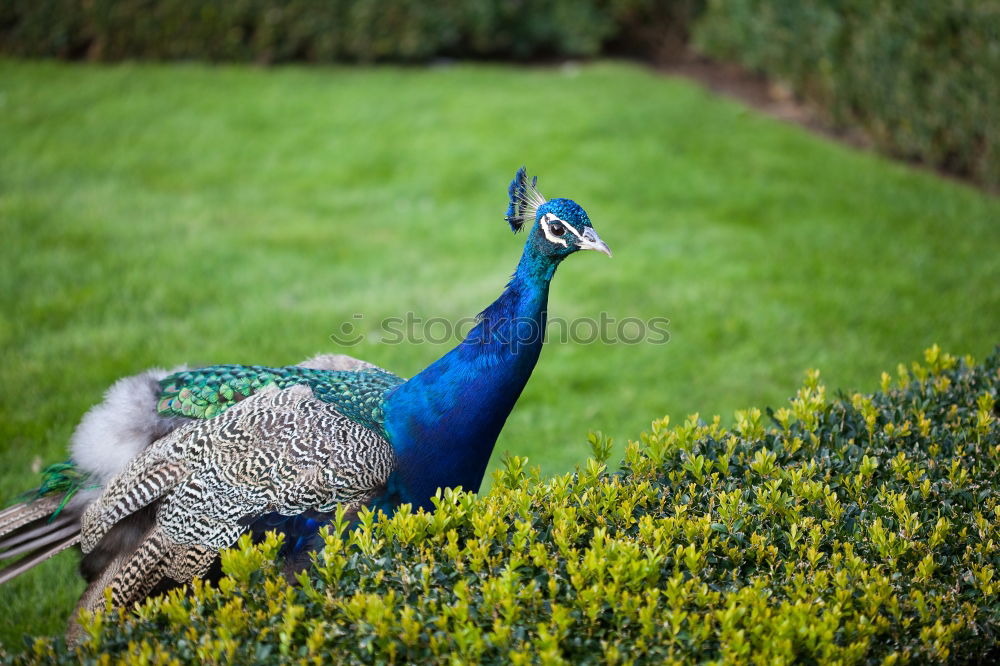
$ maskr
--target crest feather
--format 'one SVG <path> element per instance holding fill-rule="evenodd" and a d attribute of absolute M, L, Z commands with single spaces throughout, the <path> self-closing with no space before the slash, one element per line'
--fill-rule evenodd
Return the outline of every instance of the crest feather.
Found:
<path fill-rule="evenodd" d="M 545 203 L 545 199 L 535 188 L 537 181 L 537 176 L 533 177 L 529 183 L 525 167 L 523 165 L 516 173 L 508 188 L 509 202 L 505 218 L 515 233 L 521 229 L 526 222 L 533 223 L 539 206 Z"/>

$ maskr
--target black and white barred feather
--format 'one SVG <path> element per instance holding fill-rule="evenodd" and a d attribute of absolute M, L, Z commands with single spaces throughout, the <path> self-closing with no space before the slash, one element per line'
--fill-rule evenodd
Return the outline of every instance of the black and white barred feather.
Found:
<path fill-rule="evenodd" d="M 128 603 L 141 598 L 165 576 L 181 584 L 205 572 L 219 550 L 231 546 L 247 528 L 249 517 L 272 513 L 295 515 L 308 511 L 328 512 L 341 505 L 357 508 L 383 489 L 395 463 L 391 444 L 371 430 L 343 416 L 330 404 L 316 399 L 308 387 L 296 386 L 284 390 L 268 389 L 247 398 L 214 419 L 188 423 L 147 447 L 107 484 L 101 496 L 87 508 L 82 519 L 81 549 L 88 554 L 123 520 L 148 506 L 157 504 L 153 524 L 133 553 L 108 566 L 114 575 L 98 575 L 96 585 L 111 585 L 115 603 Z"/>

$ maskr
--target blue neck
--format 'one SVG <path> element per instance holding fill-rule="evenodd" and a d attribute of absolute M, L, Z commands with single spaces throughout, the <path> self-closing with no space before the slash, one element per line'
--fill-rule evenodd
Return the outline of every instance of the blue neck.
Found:
<path fill-rule="evenodd" d="M 560 260 L 540 255 L 529 240 L 514 276 L 501 296 L 481 313 L 479 322 L 462 343 L 414 377 L 388 394 L 385 403 L 385 428 L 399 461 L 395 485 L 401 501 L 430 509 L 430 500 L 437 488 L 462 486 L 466 490 L 478 490 L 498 435 L 537 362 L 544 337 L 549 284 Z"/>

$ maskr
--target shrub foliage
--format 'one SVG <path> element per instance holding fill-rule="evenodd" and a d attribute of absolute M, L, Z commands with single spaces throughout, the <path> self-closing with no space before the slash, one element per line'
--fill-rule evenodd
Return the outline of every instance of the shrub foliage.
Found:
<path fill-rule="evenodd" d="M 40 56 L 115 61 L 124 59 L 244 61 L 268 63 L 298 60 L 321 62 L 425 61 L 435 57 L 492 58 L 587 57 L 609 52 L 659 59 L 681 52 L 693 29 L 700 49 L 714 56 L 735 61 L 788 82 L 797 93 L 819 104 L 837 125 L 861 124 L 881 149 L 903 158 L 919 160 L 1000 189 L 1000 124 L 995 119 L 1000 100 L 1000 7 L 995 0 L 918 1 L 896 0 L 813 0 L 806 2 L 760 0 L 502 0 L 421 2 L 409 0 L 7 0 L 0 4 L 0 53 L 19 56 Z"/>
<path fill-rule="evenodd" d="M 695 33 L 701 49 L 715 56 L 736 61 L 787 81 L 797 92 L 824 107 L 836 122 L 862 124 L 880 148 L 899 156 L 916 159 L 973 178 L 994 188 L 1000 188 L 1000 122 L 996 122 L 1000 101 L 1000 5 L 993 0 L 959 0 L 951 2 L 896 0 L 819 0 L 808 2 L 785 2 L 781 0 L 712 0 Z"/>
<path fill-rule="evenodd" d="M 38 639 L 19 661 L 261 662 L 372 663 L 427 662 L 500 663 L 755 662 L 914 663 L 975 660 L 994 651 L 1000 626 L 1000 424 L 997 417 L 1000 347 L 981 365 L 943 353 L 935 347 L 919 362 L 882 376 L 882 391 L 829 398 L 815 371 L 789 405 L 765 414 L 756 409 L 739 412 L 731 430 L 693 415 L 677 426 L 664 417 L 627 449 L 620 473 L 605 466 L 612 444 L 599 434 L 590 436 L 595 456 L 573 474 L 543 480 L 520 458 L 509 458 L 486 496 L 448 490 L 438 496 L 434 513 L 412 512 L 405 505 L 390 520 L 366 513 L 355 530 L 340 521 L 331 527 L 313 568 L 290 585 L 273 562 L 277 538 L 255 546 L 246 539 L 223 556 L 225 578 L 148 601 L 130 615 L 100 614 L 87 620 L 88 641 L 74 652 L 55 639 Z"/>
<path fill-rule="evenodd" d="M 514 2 L 507 0 L 421 2 L 412 0 L 33 0 L 7 0 L 0 4 L 0 50 L 10 54 L 28 56 L 84 57 L 95 60 L 148 59 L 188 59 L 281 62 L 292 60 L 326 61 L 425 60 L 434 56 L 503 57 L 589 56 L 597 54 L 608 39 L 637 42 L 644 49 L 653 50 L 685 28 L 681 24 L 702 6 L 702 0 L 537 0 Z"/>

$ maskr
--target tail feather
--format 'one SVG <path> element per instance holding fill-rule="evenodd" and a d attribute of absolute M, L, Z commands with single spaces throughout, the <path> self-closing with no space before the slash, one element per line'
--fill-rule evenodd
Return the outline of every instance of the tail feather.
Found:
<path fill-rule="evenodd" d="M 60 517 L 55 520 L 47 520 L 43 522 L 39 520 L 34 522 L 42 522 L 42 524 L 37 526 L 31 524 L 24 526 L 32 529 L 23 529 L 15 531 L 11 536 L 0 540 L 0 559 L 4 559 L 10 555 L 4 552 L 18 545 L 49 534 L 69 525 L 73 523 L 79 523 L 79 518 L 71 515 L 66 515 Z"/>
<path fill-rule="evenodd" d="M 70 547 L 78 543 L 79 539 L 79 532 L 47 547 L 43 547 L 0 571 L 0 585 L 4 584 Z"/>
<path fill-rule="evenodd" d="M 0 528 L 13 516 L 24 510 L 24 504 L 17 504 L 4 509 L 0 510 Z"/>
<path fill-rule="evenodd" d="M 4 538 L 27 524 L 42 518 L 46 519 L 58 509 L 62 501 L 62 497 L 50 496 L 16 505 L 0 512 L 0 539 Z"/>
<path fill-rule="evenodd" d="M 79 423 L 71 439 L 71 459 L 48 467 L 43 471 L 40 485 L 22 496 L 33 498 L 0 511 L 0 565 L 0 585 L 8 581 L 62 551 L 79 543 L 80 518 L 87 505 L 99 495 L 101 487 L 120 472 L 134 457 L 154 442 L 186 422 L 187 418 L 165 418 L 157 414 L 156 407 L 161 389 L 158 381 L 186 367 L 169 370 L 152 369 L 120 380 L 108 389 L 102 402 L 92 408 Z"/>
<path fill-rule="evenodd" d="M 0 553 L 0 560 L 16 557 L 25 553 L 33 551 L 53 543 L 61 541 L 71 537 L 78 536 L 80 531 L 79 523 L 76 523 L 34 539 L 28 542 L 12 548 Z"/>
<path fill-rule="evenodd" d="M 67 509 L 64 496 L 52 495 L 15 505 L 0 512 L 0 562 L 7 560 L 0 570 L 0 586 L 79 542 L 80 512 L 79 508 Z"/>

